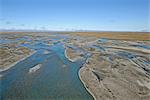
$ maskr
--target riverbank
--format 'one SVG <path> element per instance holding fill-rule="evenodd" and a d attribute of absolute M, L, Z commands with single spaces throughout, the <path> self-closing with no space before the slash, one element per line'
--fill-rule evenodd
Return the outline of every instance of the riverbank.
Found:
<path fill-rule="evenodd" d="M 87 91 L 91 94 L 94 99 L 95 100 L 97 100 L 94 94 L 93 95 L 93 91 L 92 93 L 90 90 L 86 85 L 86 84 L 83 80 L 81 76 L 81 70 L 84 69 L 84 64 L 79 70 L 78 75 L 80 79 Z"/>
<path fill-rule="evenodd" d="M 68 57 L 67 48 L 65 48 L 65 53 L 64 51 L 65 55 L 65 56 L 69 61 L 74 62 L 76 62 L 74 60 Z"/>
<path fill-rule="evenodd" d="M 80 80 L 83 84 L 86 90 L 91 94 L 94 99 L 95 100 L 97 100 L 93 93 L 93 92 L 90 91 L 89 88 L 87 88 L 86 84 L 83 80 L 81 76 L 81 70 L 84 69 L 85 66 L 84 66 L 86 63 L 79 69 L 78 74 Z M 65 50 L 65 56 L 69 61 L 74 62 L 75 62 L 75 60 L 70 58 L 71 57 L 67 56 L 72 54 L 69 52 L 67 52 L 67 47 Z M 87 60 L 88 60 L 88 59 L 87 58 Z"/>
<path fill-rule="evenodd" d="M 82 58 L 79 53 L 77 53 L 73 50 L 70 48 L 66 47 L 65 50 L 65 55 L 68 60 L 72 62 L 74 62 L 80 59 L 82 59 Z"/>
<path fill-rule="evenodd" d="M 89 88 L 86 87 L 86 84 L 83 80 L 81 76 L 81 70 L 84 69 L 84 66 L 86 63 L 79 69 L 78 74 L 79 78 L 82 83 L 87 91 L 89 92 L 94 99 L 95 100 L 96 100 L 96 98 L 93 93 L 93 92 L 90 91 Z M 70 56 L 67 56 L 73 54 L 71 52 L 67 52 L 68 47 L 67 49 L 66 47 L 65 52 L 65 56 L 69 61 L 74 62 L 77 60 L 70 58 Z M 77 54 L 74 54 L 74 56 L 77 56 Z M 88 60 L 88 59 L 87 58 L 87 60 Z M 86 62 L 87 62 L 87 61 L 86 60 Z"/>
<path fill-rule="evenodd" d="M 0 69 L 0 72 L 6 71 L 7 70 L 14 66 L 18 63 L 24 60 L 34 54 L 36 51 L 33 51 L 28 54 L 30 55 L 27 55 L 24 57 L 20 59 L 15 62 L 8 64 L 10 65 L 5 66 L 5 68 L 4 69 Z"/>

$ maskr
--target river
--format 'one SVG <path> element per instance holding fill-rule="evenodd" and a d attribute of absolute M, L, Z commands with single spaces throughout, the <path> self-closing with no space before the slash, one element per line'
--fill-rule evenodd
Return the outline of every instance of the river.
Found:
<path fill-rule="evenodd" d="M 84 86 L 80 80 L 78 74 L 78 72 L 80 68 L 84 62 L 84 60 L 82 60 L 75 62 L 71 62 L 65 57 L 64 53 L 65 47 L 64 49 L 64 44 L 65 43 L 56 41 L 58 42 L 53 43 L 53 45 L 47 45 L 43 42 L 39 40 L 38 42 L 33 45 L 25 44 L 22 45 L 32 49 L 36 51 L 34 54 L 22 61 L 21 61 L 12 67 L 8 70 L 1 73 L 2 75 L 0 87 L 1 97 L 2 100 L 93 100 L 93 98 L 86 90 Z M 29 70 L 39 64 L 41 64 L 40 68 L 34 72 L 29 74 Z M 57 38 L 58 40 L 61 38 Z"/>

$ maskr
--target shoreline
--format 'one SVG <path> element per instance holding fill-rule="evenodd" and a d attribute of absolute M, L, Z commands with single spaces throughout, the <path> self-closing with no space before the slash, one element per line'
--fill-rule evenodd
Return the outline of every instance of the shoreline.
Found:
<path fill-rule="evenodd" d="M 68 58 L 67 51 L 67 47 L 66 47 L 64 52 L 67 59 L 72 62 L 75 62 L 81 58 L 78 57 L 74 57 L 76 58 L 72 59 L 69 57 Z"/>
<path fill-rule="evenodd" d="M 96 98 L 92 92 L 87 88 L 85 82 L 82 80 L 80 71 L 81 71 L 82 68 L 84 68 L 84 64 L 81 68 L 79 68 L 78 74 L 79 78 L 82 83 L 84 87 L 87 91 L 88 93 L 89 91 L 89 93 L 94 99 L 95 100 L 96 100 Z M 70 59 L 67 55 L 67 49 L 66 51 L 67 47 L 65 50 L 65 56 L 69 61 L 74 62 L 74 60 Z M 83 63 L 86 64 L 86 63 L 87 62 Z M 88 60 L 88 59 L 87 58 L 87 60 Z"/>
<path fill-rule="evenodd" d="M 74 60 L 70 59 L 67 55 L 67 47 L 66 47 L 64 52 L 65 56 L 69 61 L 74 62 L 76 62 Z"/>
<path fill-rule="evenodd" d="M 21 61 L 22 61 L 34 54 L 36 51 L 32 51 L 34 52 L 28 53 L 30 54 L 24 57 L 19 60 L 18 60 L 15 62 L 9 65 L 7 65 L 7 67 L 3 69 L 0 69 L 0 72 L 3 72 L 8 70 L 12 67 L 14 66 Z"/>
<path fill-rule="evenodd" d="M 84 66 L 84 65 L 79 69 L 78 73 L 79 79 L 80 79 L 84 86 L 88 93 L 89 91 L 90 95 L 95 99 L 93 100 L 97 100 L 95 96 L 86 86 L 86 84 L 81 77 L 81 72 L 80 72 L 82 68 L 83 70 Z M 86 64 L 86 63 L 85 62 L 85 64 Z"/>

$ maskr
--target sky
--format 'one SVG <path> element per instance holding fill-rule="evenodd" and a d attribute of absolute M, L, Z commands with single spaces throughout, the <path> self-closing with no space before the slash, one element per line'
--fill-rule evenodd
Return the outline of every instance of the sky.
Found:
<path fill-rule="evenodd" d="M 48 30 L 89 30 L 110 31 L 150 31 L 150 0 L 0 0 L 0 29 L 27 29 Z"/>

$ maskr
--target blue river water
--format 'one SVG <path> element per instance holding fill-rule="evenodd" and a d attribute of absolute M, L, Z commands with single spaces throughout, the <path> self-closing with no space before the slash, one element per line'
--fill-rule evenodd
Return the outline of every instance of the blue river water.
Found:
<path fill-rule="evenodd" d="M 85 61 L 86 60 L 82 60 L 75 62 L 71 62 L 65 57 L 64 52 L 64 44 L 60 42 L 57 41 L 54 45 L 49 46 L 40 41 L 39 41 L 33 45 L 26 44 L 22 44 L 22 46 L 25 46 L 32 49 L 36 50 L 36 53 L 35 53 L 29 57 L 22 61 L 21 61 L 12 67 L 8 70 L 1 73 L 3 75 L 0 81 L 1 81 L 0 88 L 1 100 L 93 100 L 93 97 L 87 92 L 79 78 L 78 73 L 79 70 Z M 29 69 L 33 67 L 38 64 L 41 64 L 41 68 L 36 71 L 32 73 L 29 73 Z M 48 50 L 48 53 L 43 53 Z"/>

